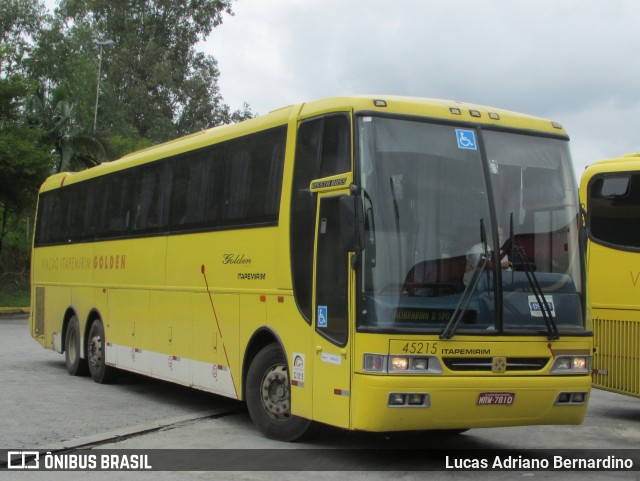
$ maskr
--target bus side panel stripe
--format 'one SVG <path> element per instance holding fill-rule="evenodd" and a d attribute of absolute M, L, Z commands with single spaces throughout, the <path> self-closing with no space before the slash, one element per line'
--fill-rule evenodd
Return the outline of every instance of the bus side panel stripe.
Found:
<path fill-rule="evenodd" d="M 106 358 L 109 364 L 122 369 L 147 375 L 151 377 L 178 383 L 238 400 L 229 366 L 193 360 L 187 358 L 109 343 L 107 347 Z"/>

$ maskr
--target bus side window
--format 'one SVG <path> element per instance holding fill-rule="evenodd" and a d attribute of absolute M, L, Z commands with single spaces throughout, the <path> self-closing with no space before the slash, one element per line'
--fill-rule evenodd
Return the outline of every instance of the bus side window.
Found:
<path fill-rule="evenodd" d="M 224 146 L 210 146 L 190 155 L 177 158 L 174 167 L 170 222 L 172 229 L 176 230 L 214 227 L 218 225 L 220 208 L 219 193 L 221 182 L 224 153 Z"/>
<path fill-rule="evenodd" d="M 291 202 L 291 252 L 293 285 L 296 301 L 300 310 L 310 324 L 312 317 L 313 258 L 317 199 L 309 190 L 310 182 L 315 179 L 351 171 L 351 161 L 350 120 L 347 114 L 339 114 L 307 120 L 301 123 L 298 130 Z"/>
<path fill-rule="evenodd" d="M 225 158 L 224 168 L 222 219 L 229 224 L 241 224 L 245 222 L 248 216 L 248 209 L 252 183 L 251 158 L 249 151 L 237 148 L 235 149 L 230 148 Z"/>
<path fill-rule="evenodd" d="M 347 294 L 348 276 L 348 255 L 344 250 L 340 241 L 340 197 L 322 198 L 320 212 L 320 224 L 318 230 L 318 256 L 316 268 L 316 302 L 318 306 L 323 306 L 326 317 L 323 325 L 317 320 L 316 328 L 319 334 L 329 339 L 334 343 L 341 346 L 346 345 L 348 334 L 348 298 Z"/>
<path fill-rule="evenodd" d="M 129 227 L 131 215 L 131 174 L 127 172 L 120 174 L 114 174 L 107 177 L 104 185 L 103 198 L 103 209 L 99 234 L 100 236 L 107 237 L 120 236 L 125 234 Z"/>
<path fill-rule="evenodd" d="M 66 242 L 75 242 L 84 238 L 85 203 L 82 201 L 87 198 L 87 183 L 80 183 L 69 187 L 65 194 L 65 202 L 67 205 L 66 212 L 66 220 L 63 224 L 66 225 Z"/>
<path fill-rule="evenodd" d="M 627 174 L 606 177 L 602 176 L 591 181 L 588 188 L 588 212 L 590 233 L 592 237 L 598 241 L 623 247 L 636 249 L 640 248 L 640 236 L 637 229 L 628 227 L 637 224 L 640 220 L 638 215 L 640 203 L 640 174 Z"/>
<path fill-rule="evenodd" d="M 282 172 L 284 161 L 284 146 L 286 138 L 286 130 L 283 126 L 249 136 L 241 142 L 232 142 L 228 145 L 224 163 L 223 198 L 221 218 L 224 225 L 244 225 L 276 223 L 279 219 L 279 212 L 282 181 Z"/>
<path fill-rule="evenodd" d="M 350 171 L 351 169 L 350 140 L 349 117 L 342 115 L 330 117 L 324 119 L 324 129 L 322 135 L 322 153 L 320 161 L 320 170 L 319 174 L 316 178 L 325 177 Z"/>
<path fill-rule="evenodd" d="M 166 182 L 164 181 L 166 168 L 170 165 L 166 162 L 158 162 L 148 167 L 137 170 L 133 190 L 134 194 L 134 203 L 133 218 L 131 224 L 132 229 L 138 231 L 152 231 L 157 230 L 165 225 L 167 208 L 164 193 Z"/>

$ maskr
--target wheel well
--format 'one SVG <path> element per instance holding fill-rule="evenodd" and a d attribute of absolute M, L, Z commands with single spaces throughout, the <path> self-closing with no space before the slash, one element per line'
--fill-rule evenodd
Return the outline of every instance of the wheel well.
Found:
<path fill-rule="evenodd" d="M 246 391 L 246 379 L 249 367 L 257 354 L 265 347 L 270 344 L 277 344 L 280 348 L 284 356 L 284 350 L 280 341 L 276 335 L 271 331 L 265 328 L 263 328 L 255 333 L 254 333 L 245 350 L 242 373 L 242 399 L 244 399 L 244 394 Z"/>
<path fill-rule="evenodd" d="M 68 307 L 64 315 L 61 336 L 61 341 L 62 353 L 64 353 L 66 349 L 65 343 L 66 335 L 67 330 L 70 320 L 76 313 L 72 307 Z"/>

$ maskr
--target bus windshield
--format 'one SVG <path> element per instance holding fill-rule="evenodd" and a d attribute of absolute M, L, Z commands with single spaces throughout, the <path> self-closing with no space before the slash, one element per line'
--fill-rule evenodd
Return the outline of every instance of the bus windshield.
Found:
<path fill-rule="evenodd" d="M 364 211 L 365 243 L 360 264 L 360 291 L 358 325 L 359 330 L 443 333 L 490 334 L 509 332 L 534 334 L 575 333 L 584 329 L 577 195 L 574 182 L 567 142 L 560 139 L 423 122 L 410 119 L 363 116 L 358 119 L 359 145 L 359 182 Z"/>

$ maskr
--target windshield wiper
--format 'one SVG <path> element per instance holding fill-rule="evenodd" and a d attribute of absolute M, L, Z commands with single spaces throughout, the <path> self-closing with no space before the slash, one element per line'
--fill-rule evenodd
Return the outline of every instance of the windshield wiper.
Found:
<path fill-rule="evenodd" d="M 371 267 L 376 267 L 376 238 L 375 221 L 373 209 L 373 202 L 368 192 L 363 188 L 360 189 L 366 202 L 370 205 L 364 209 L 365 235 L 366 235 L 367 255 L 368 261 Z"/>
<path fill-rule="evenodd" d="M 525 273 L 526 277 L 538 303 L 548 332 L 548 340 L 555 340 L 559 339 L 559 332 L 552 313 L 551 309 L 546 301 L 544 294 L 540 286 L 536 275 L 523 247 L 515 244 L 514 238 L 513 213 L 510 214 L 510 236 L 509 240 L 511 255 L 518 257 L 520 265 Z"/>
<path fill-rule="evenodd" d="M 404 265 L 403 254 L 403 250 L 401 240 L 400 214 L 394 181 L 393 175 L 389 179 L 392 198 L 392 206 L 394 214 L 395 224 L 397 237 L 398 249 L 398 258 L 400 262 L 400 265 Z"/>
<path fill-rule="evenodd" d="M 480 257 L 472 276 L 469 282 L 466 286 L 458 303 L 450 319 L 440 335 L 440 339 L 449 339 L 453 337 L 458 325 L 467 311 L 470 302 L 476 290 L 483 272 L 488 264 L 491 255 L 488 249 L 485 229 L 483 219 L 480 220 L 481 240 L 484 252 L 480 254 Z"/>

